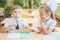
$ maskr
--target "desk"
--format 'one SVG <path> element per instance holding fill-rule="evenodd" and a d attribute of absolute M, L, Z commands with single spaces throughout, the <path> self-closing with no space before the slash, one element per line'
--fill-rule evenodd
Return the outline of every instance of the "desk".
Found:
<path fill-rule="evenodd" d="M 0 33 L 0 40 L 41 40 L 41 35 L 39 34 L 40 35 L 33 33 L 31 34 L 33 35 L 32 38 L 24 39 L 20 38 L 22 39 L 18 38 L 12 38 L 14 39 L 10 38 L 7 38 L 7 34 L 9 33 Z"/>
<path fill-rule="evenodd" d="M 42 40 L 42 36 L 45 36 L 41 34 L 32 33 L 32 38 L 27 39 L 19 38 L 7 38 L 8 33 L 0 33 L 0 40 Z M 52 33 L 53 35 L 58 34 L 58 32 L 54 32 Z"/>

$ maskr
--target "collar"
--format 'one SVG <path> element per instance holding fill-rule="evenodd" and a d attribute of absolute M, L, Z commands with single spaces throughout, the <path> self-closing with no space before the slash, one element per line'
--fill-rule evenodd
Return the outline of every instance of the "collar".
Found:
<path fill-rule="evenodd" d="M 50 23 L 52 20 L 52 18 L 50 18 L 50 19 L 46 21 L 46 23 Z"/>

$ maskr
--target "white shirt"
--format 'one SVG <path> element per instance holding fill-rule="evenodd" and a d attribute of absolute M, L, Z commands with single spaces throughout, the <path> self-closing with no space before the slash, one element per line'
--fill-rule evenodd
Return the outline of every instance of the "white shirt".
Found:
<path fill-rule="evenodd" d="M 19 29 L 23 29 L 22 28 L 27 26 L 26 20 L 20 19 L 22 18 L 17 18 L 18 23 L 19 27 Z M 6 23 L 4 26 L 7 27 L 11 27 L 14 22 L 16 22 L 16 19 L 12 18 L 10 18 Z"/>
<path fill-rule="evenodd" d="M 56 25 L 56 20 L 53 20 L 51 17 L 48 21 L 44 22 L 44 27 L 48 29 L 49 28 L 51 28 L 53 31 Z M 40 20 L 39 19 L 38 26 L 42 26 L 40 24 Z"/>

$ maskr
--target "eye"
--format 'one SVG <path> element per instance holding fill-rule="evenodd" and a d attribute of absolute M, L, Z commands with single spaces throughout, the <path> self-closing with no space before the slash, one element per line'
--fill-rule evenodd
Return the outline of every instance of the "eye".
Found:
<path fill-rule="evenodd" d="M 17 13 L 15 10 L 14 13 Z"/>

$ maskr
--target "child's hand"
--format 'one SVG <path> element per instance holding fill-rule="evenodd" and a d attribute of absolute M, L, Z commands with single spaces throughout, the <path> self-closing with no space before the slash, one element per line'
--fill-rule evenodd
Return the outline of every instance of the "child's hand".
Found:
<path fill-rule="evenodd" d="M 12 23 L 12 25 L 8 28 L 12 30 L 16 28 L 17 24 L 16 23 Z"/>
<path fill-rule="evenodd" d="M 44 28 L 44 24 L 45 20 L 43 19 L 40 20 L 41 28 L 43 26 Z"/>
<path fill-rule="evenodd" d="M 14 22 L 13 24 L 12 24 L 13 29 L 14 28 L 18 25 Z"/>
<path fill-rule="evenodd" d="M 40 34 L 42 32 L 37 32 L 37 34 Z"/>
<path fill-rule="evenodd" d="M 40 19 L 41 22 L 45 22 L 45 20 L 44 19 Z"/>
<path fill-rule="evenodd" d="M 20 32 L 29 32 L 31 31 L 27 28 L 25 27 L 21 29 Z"/>

